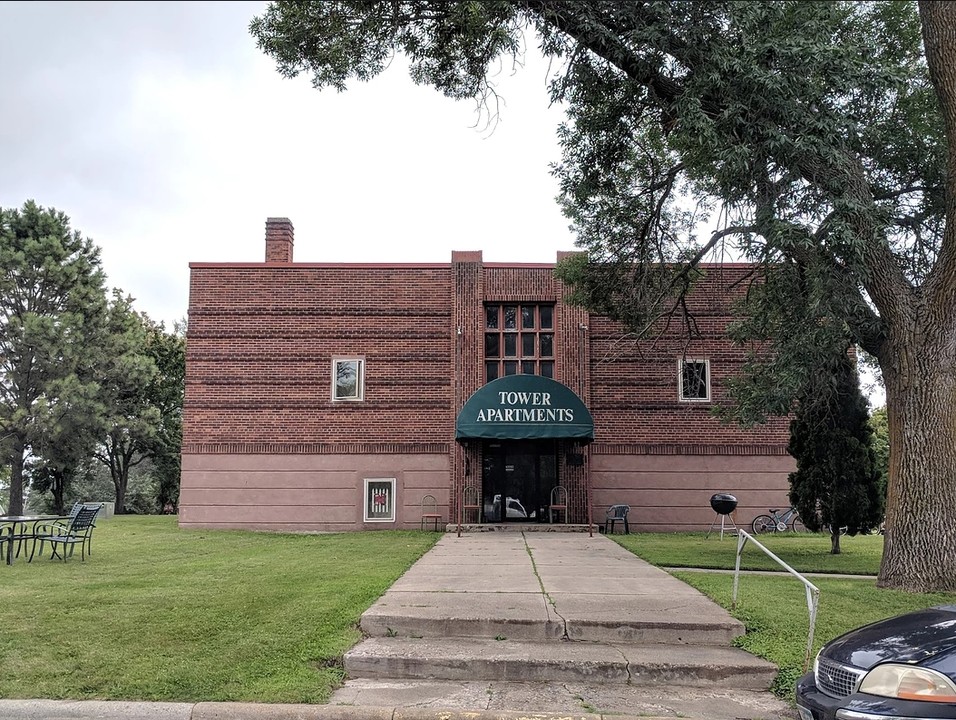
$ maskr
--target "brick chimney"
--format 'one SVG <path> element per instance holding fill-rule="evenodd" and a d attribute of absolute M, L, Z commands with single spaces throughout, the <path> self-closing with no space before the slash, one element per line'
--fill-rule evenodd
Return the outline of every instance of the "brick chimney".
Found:
<path fill-rule="evenodd" d="M 293 256 L 294 230 L 291 222 L 288 218 L 272 217 L 266 220 L 266 240 L 265 263 L 293 263 Z"/>

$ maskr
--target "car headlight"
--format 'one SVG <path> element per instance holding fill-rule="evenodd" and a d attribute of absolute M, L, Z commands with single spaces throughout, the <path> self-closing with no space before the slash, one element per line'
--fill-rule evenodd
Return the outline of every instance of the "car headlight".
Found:
<path fill-rule="evenodd" d="M 901 699 L 948 703 L 956 703 L 956 686 L 949 678 L 934 670 L 903 664 L 884 664 L 874 668 L 865 676 L 860 685 L 859 692 Z"/>

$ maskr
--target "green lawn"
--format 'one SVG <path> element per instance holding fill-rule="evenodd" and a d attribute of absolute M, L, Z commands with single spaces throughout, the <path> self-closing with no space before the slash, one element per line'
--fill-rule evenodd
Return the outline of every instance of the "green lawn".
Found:
<path fill-rule="evenodd" d="M 81 564 L 78 556 L 65 564 L 45 559 L 0 566 L 0 601 L 4 610 L 0 628 L 0 697 L 193 701 L 324 702 L 342 678 L 341 655 L 361 637 L 356 625 L 362 612 L 441 536 L 437 533 L 391 531 L 318 535 L 179 530 L 174 517 L 117 517 L 101 522 L 95 533 L 92 558 Z M 808 621 L 803 586 L 793 577 L 742 576 L 736 615 L 749 629 L 739 645 L 776 663 L 782 669 L 774 690 L 789 700 L 803 664 Z M 876 589 L 874 580 L 811 578 L 821 590 L 815 649 L 836 635 L 870 621 L 930 605 L 956 602 L 956 595 L 922 595 Z M 829 556 L 826 536 L 786 534 L 761 538 L 771 550 L 802 572 L 877 573 L 882 537 L 844 538 L 844 556 Z M 613 535 L 618 542 L 656 565 L 733 568 L 736 539 L 698 534 Z M 729 608 L 733 575 L 678 571 L 677 576 Z M 771 569 L 755 547 L 745 551 L 745 568 Z"/>
<path fill-rule="evenodd" d="M 773 689 L 779 696 L 792 701 L 795 681 L 803 671 L 809 623 L 804 585 L 791 576 L 742 575 L 739 582 L 737 610 L 732 613 L 745 624 L 748 633 L 737 641 L 740 646 L 777 664 L 780 670 Z M 886 617 L 939 604 L 956 602 L 956 594 L 921 594 L 878 589 L 873 579 L 853 579 L 810 577 L 810 581 L 821 591 L 811 659 L 825 642 L 849 630 Z M 758 541 L 799 572 L 877 575 L 880 565 L 883 537 L 878 535 L 842 537 L 842 555 L 830 555 L 830 537 L 820 534 L 786 532 L 759 536 Z M 647 561 L 662 567 L 734 569 L 737 539 L 726 535 L 722 541 L 717 534 L 678 533 L 614 535 L 613 539 Z M 675 576 L 700 590 L 726 608 L 731 609 L 733 575 L 677 570 Z M 741 556 L 741 568 L 753 570 L 780 570 L 779 566 L 748 541 Z"/>
<path fill-rule="evenodd" d="M 66 564 L 43 558 L 27 564 L 22 557 L 11 566 L 0 565 L 0 605 L 4 610 L 0 628 L 0 697 L 196 701 L 324 702 L 342 677 L 341 655 L 361 637 L 357 625 L 360 615 L 441 536 L 437 533 L 389 531 L 322 535 L 273 534 L 236 531 L 180 531 L 174 517 L 125 517 L 101 521 L 94 534 L 92 557 L 82 564 L 78 554 Z"/>
<path fill-rule="evenodd" d="M 756 539 L 784 561 L 799 571 L 804 572 L 874 575 L 878 573 L 883 547 L 883 535 L 871 535 L 845 536 L 841 538 L 841 555 L 830 555 L 830 537 L 825 534 L 784 532 L 761 535 Z M 717 532 L 708 537 L 703 533 L 641 533 L 637 534 L 610 536 L 620 544 L 648 562 L 663 567 L 734 568 L 737 538 L 725 534 L 722 540 Z M 741 556 L 741 568 L 751 570 L 780 570 L 779 565 L 748 541 Z"/>

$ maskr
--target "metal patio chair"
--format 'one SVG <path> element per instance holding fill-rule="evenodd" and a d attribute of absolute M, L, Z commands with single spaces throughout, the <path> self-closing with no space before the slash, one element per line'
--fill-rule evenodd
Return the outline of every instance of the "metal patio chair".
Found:
<path fill-rule="evenodd" d="M 103 508 L 103 503 L 75 501 L 71 509 L 69 515 L 71 519 L 75 517 L 80 508 L 87 507 L 101 509 Z M 87 541 L 86 554 L 91 554 L 91 549 L 92 531 L 88 536 Z M 96 525 L 94 520 L 93 526 L 95 529 Z"/>
<path fill-rule="evenodd" d="M 555 513 L 564 513 L 564 522 L 568 523 L 568 502 L 567 491 L 565 487 L 559 485 L 552 488 L 550 495 L 550 500 L 548 508 L 548 517 L 549 523 L 554 523 L 554 519 Z"/>
<path fill-rule="evenodd" d="M 428 522 L 433 522 L 435 531 L 439 531 L 439 525 L 443 517 L 438 508 L 437 500 L 434 495 L 428 494 L 422 497 L 421 506 L 421 529 L 424 530 Z"/>
<path fill-rule="evenodd" d="M 77 544 L 81 546 L 81 561 L 85 561 L 86 550 L 94 528 L 94 520 L 101 506 L 92 504 L 81 506 L 69 522 L 38 523 L 34 528 L 33 544 L 31 550 L 29 561 L 33 559 L 38 541 L 40 545 L 40 556 L 42 557 L 44 543 L 50 542 L 52 550 L 51 558 L 60 557 L 64 562 L 72 555 Z M 58 546 L 63 547 L 58 552 Z"/>
<path fill-rule="evenodd" d="M 606 517 L 604 525 L 604 534 L 614 533 L 615 524 L 619 521 L 623 523 L 624 530 L 624 534 L 629 534 L 628 514 L 630 509 L 628 505 L 624 504 L 616 504 L 609 507 L 606 513 Z"/>
<path fill-rule="evenodd" d="M 478 487 L 474 485 L 466 485 L 463 490 L 462 497 L 462 514 L 464 522 L 468 522 L 468 513 L 473 510 L 475 513 L 475 523 L 481 523 L 481 508 Z"/>

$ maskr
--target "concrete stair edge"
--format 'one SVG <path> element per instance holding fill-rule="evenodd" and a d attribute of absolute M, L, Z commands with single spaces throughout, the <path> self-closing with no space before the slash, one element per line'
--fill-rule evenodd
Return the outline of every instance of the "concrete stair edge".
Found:
<path fill-rule="evenodd" d="M 744 634 L 744 626 L 736 620 L 706 622 L 694 621 L 654 621 L 546 620 L 533 620 L 498 618 L 427 618 L 397 613 L 366 614 L 362 616 L 360 627 L 365 634 L 372 637 L 404 637 L 477 638 L 494 639 L 501 637 L 511 640 L 554 641 L 570 640 L 592 642 L 613 642 L 645 644 L 731 645 L 735 638 Z"/>
<path fill-rule="evenodd" d="M 450 680 L 489 680 L 535 682 L 564 680 L 600 683 L 685 685 L 720 685 L 741 689 L 769 689 L 777 671 L 775 666 L 737 648 L 702 646 L 673 646 L 569 642 L 519 642 L 470 639 L 464 641 L 394 638 L 370 638 L 360 643 L 344 655 L 346 673 L 353 678 L 433 679 Z"/>

